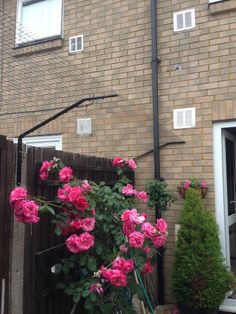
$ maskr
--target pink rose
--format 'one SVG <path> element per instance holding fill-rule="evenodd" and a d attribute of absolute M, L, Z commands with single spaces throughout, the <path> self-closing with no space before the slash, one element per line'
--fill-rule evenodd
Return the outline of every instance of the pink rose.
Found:
<path fill-rule="evenodd" d="M 114 269 L 110 271 L 109 282 L 114 286 L 119 287 L 123 287 L 127 285 L 127 279 L 126 275 L 120 270 L 118 269 Z"/>
<path fill-rule="evenodd" d="M 11 191 L 10 196 L 10 203 L 13 205 L 22 200 L 26 199 L 27 197 L 27 190 L 23 187 L 16 187 L 15 189 Z"/>
<path fill-rule="evenodd" d="M 87 180 L 83 180 L 82 183 L 82 187 L 85 192 L 88 192 L 92 190 L 92 188 L 88 181 Z"/>
<path fill-rule="evenodd" d="M 132 271 L 134 268 L 134 263 L 133 259 L 130 259 L 126 260 L 124 264 L 122 269 L 124 273 L 128 273 Z"/>
<path fill-rule="evenodd" d="M 136 224 L 141 224 L 145 221 L 145 217 L 144 216 L 140 216 L 137 212 L 137 210 L 133 208 L 133 209 L 130 210 L 130 215 L 129 217 L 130 221 Z"/>
<path fill-rule="evenodd" d="M 156 229 L 155 228 L 151 223 L 147 222 L 142 225 L 142 229 L 144 232 L 146 237 L 150 239 L 151 239 L 155 236 L 156 232 Z"/>
<path fill-rule="evenodd" d="M 66 241 L 67 249 L 73 253 L 78 253 L 82 251 L 86 251 L 91 248 L 94 244 L 94 238 L 93 236 L 86 232 L 84 233 L 83 233 L 79 236 L 75 234 L 71 235 Z"/>
<path fill-rule="evenodd" d="M 145 237 L 143 234 L 138 231 L 135 231 L 131 233 L 129 237 L 129 244 L 133 247 L 137 248 L 141 248 L 142 247 L 144 243 Z"/>
<path fill-rule="evenodd" d="M 82 220 L 82 227 L 84 231 L 88 231 L 88 232 L 93 230 L 95 225 L 95 218 L 86 218 Z"/>
<path fill-rule="evenodd" d="M 167 224 L 165 220 L 161 218 L 162 219 L 157 219 L 156 225 L 155 226 L 158 231 L 165 234 L 167 233 L 167 228 L 168 230 Z"/>
<path fill-rule="evenodd" d="M 113 166 L 117 167 L 118 165 L 118 167 L 122 165 L 124 161 L 121 157 L 115 157 L 113 161 Z"/>
<path fill-rule="evenodd" d="M 144 266 L 144 267 L 141 272 L 144 274 L 152 273 L 153 272 L 153 268 L 151 264 L 151 260 L 152 259 L 148 258 Z"/>
<path fill-rule="evenodd" d="M 82 220 L 78 220 L 70 222 L 70 227 L 73 227 L 77 230 L 81 228 L 82 228 Z"/>
<path fill-rule="evenodd" d="M 100 269 L 101 275 L 103 278 L 109 281 L 111 270 L 112 269 L 108 269 L 102 265 Z"/>
<path fill-rule="evenodd" d="M 79 237 L 80 239 L 80 243 L 79 247 L 81 251 L 86 251 L 92 247 L 93 245 L 94 247 L 94 237 L 90 234 L 87 232 L 82 233 Z"/>
<path fill-rule="evenodd" d="M 72 177 L 72 171 L 71 167 L 65 167 L 61 169 L 59 173 L 60 181 L 63 182 L 68 183 L 69 181 Z"/>
<path fill-rule="evenodd" d="M 190 180 L 186 180 L 183 186 L 185 190 L 186 189 L 190 189 L 189 188 L 191 184 L 191 181 Z"/>
<path fill-rule="evenodd" d="M 40 176 L 41 181 L 46 181 L 48 178 L 48 172 L 47 171 L 44 171 L 40 172 L 39 178 Z"/>
<path fill-rule="evenodd" d="M 119 257 L 117 257 L 112 263 L 112 268 L 115 269 L 120 269 L 122 270 L 124 266 L 125 262 L 125 260 L 123 258 Z"/>
<path fill-rule="evenodd" d="M 83 192 L 83 189 L 81 187 L 77 186 L 73 187 L 72 186 L 68 192 L 69 201 L 72 202 L 74 202 L 77 198 L 81 196 Z"/>
<path fill-rule="evenodd" d="M 145 247 L 147 248 L 143 248 L 143 250 L 147 256 L 151 250 L 149 247 Z"/>
<path fill-rule="evenodd" d="M 58 191 L 58 198 L 63 202 L 70 202 L 70 198 L 69 195 L 71 192 L 73 188 L 68 184 L 66 184 L 62 187 L 64 188 L 59 188 Z"/>
<path fill-rule="evenodd" d="M 19 202 L 18 202 L 15 208 L 15 216 L 17 220 L 18 221 L 24 223 L 37 223 L 39 220 L 38 214 L 38 210 L 39 206 L 33 201 L 27 200 L 23 200 Z"/>
<path fill-rule="evenodd" d="M 128 249 L 126 245 L 122 244 L 123 245 L 120 245 L 119 249 L 121 253 L 127 253 L 128 251 Z"/>
<path fill-rule="evenodd" d="M 136 194 L 136 190 L 134 190 L 132 185 L 130 184 L 128 184 L 122 188 L 122 193 L 125 195 L 129 195 L 127 196 L 131 195 L 135 195 Z"/>
<path fill-rule="evenodd" d="M 41 169 L 40 167 L 40 172 L 44 172 L 44 171 L 48 172 L 49 171 L 51 166 L 52 166 L 53 163 L 50 161 L 51 162 L 47 161 L 44 161 L 42 164 Z"/>
<path fill-rule="evenodd" d="M 96 212 L 94 208 L 93 209 L 92 207 L 91 212 L 94 217 L 96 214 Z"/>
<path fill-rule="evenodd" d="M 159 236 L 157 236 L 152 239 L 152 242 L 155 248 L 159 248 L 163 246 L 165 244 L 166 238 L 165 236 L 161 235 Z"/>
<path fill-rule="evenodd" d="M 201 180 L 201 186 L 202 188 L 206 188 L 207 186 L 207 184 L 205 180 L 203 180 L 205 179 Z"/>
<path fill-rule="evenodd" d="M 127 163 L 128 167 L 132 170 L 135 171 L 137 169 L 137 165 L 135 161 L 132 159 L 130 160 L 128 160 Z"/>
<path fill-rule="evenodd" d="M 128 209 L 124 211 L 121 216 L 121 219 L 123 222 L 129 220 L 130 214 L 131 213 L 130 210 L 129 211 Z"/>
<path fill-rule="evenodd" d="M 103 294 L 104 291 L 102 285 L 99 283 L 95 283 L 90 286 L 90 291 L 93 292 L 95 291 L 96 292 L 99 294 Z"/>
<path fill-rule="evenodd" d="M 89 203 L 87 201 L 84 197 L 79 197 L 75 199 L 73 203 L 76 208 L 80 211 L 84 211 L 89 207 Z"/>
<path fill-rule="evenodd" d="M 123 233 L 127 236 L 128 236 L 133 232 L 135 231 L 135 227 L 134 224 L 129 221 L 125 221 L 124 223 L 123 221 Z"/>
<path fill-rule="evenodd" d="M 139 199 L 146 203 L 148 199 L 147 194 L 145 191 L 141 191 L 138 193 L 137 194 L 138 199 Z"/>

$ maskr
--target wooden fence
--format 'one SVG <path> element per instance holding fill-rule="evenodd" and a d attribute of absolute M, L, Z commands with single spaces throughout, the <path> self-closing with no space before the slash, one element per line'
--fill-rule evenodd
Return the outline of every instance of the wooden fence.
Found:
<path fill-rule="evenodd" d="M 57 289 L 58 282 L 62 280 L 70 280 L 64 276 L 52 274 L 51 267 L 57 263 L 68 253 L 64 246 L 65 238 L 56 236 L 53 231 L 54 227 L 49 218 L 49 215 L 44 215 L 39 223 L 30 226 L 26 226 L 25 245 L 24 288 L 24 314 L 69 314 L 73 305 L 71 299 L 64 294 L 64 292 Z M 112 187 L 117 177 L 116 172 L 112 165 L 112 161 L 104 158 L 89 157 L 75 154 L 56 151 L 49 149 L 35 148 L 31 147 L 27 153 L 27 185 L 31 194 L 44 196 L 48 199 L 53 200 L 57 189 L 57 186 L 41 184 L 38 179 L 39 169 L 43 160 L 51 160 L 54 156 L 60 159 L 64 164 L 72 167 L 75 175 L 80 179 L 86 179 L 97 182 L 103 181 Z M 79 306 L 74 314 L 83 313 L 83 309 Z M 74 280 L 78 274 L 73 274 Z"/>
<path fill-rule="evenodd" d="M 13 214 L 9 204 L 9 194 L 11 190 L 14 186 L 15 162 L 15 150 L 13 142 L 7 141 L 4 136 L 0 136 L 0 314 L 8 314 L 10 306 L 10 280 L 11 250 L 12 245 L 13 225 Z"/>
<path fill-rule="evenodd" d="M 51 271 L 51 267 L 57 263 L 64 257 L 69 254 L 65 247 L 65 238 L 61 237 L 55 236 L 53 231 L 54 227 L 51 222 L 48 215 L 44 214 L 39 223 L 25 226 L 25 231 L 24 236 L 25 240 L 22 250 L 24 249 L 24 258 L 23 309 L 24 314 L 69 314 L 73 305 L 71 299 L 64 294 L 64 292 L 57 289 L 58 282 L 71 279 L 60 277 L 63 275 L 54 275 Z M 46 185 L 39 182 L 38 177 L 41 164 L 43 160 L 50 160 L 54 157 L 61 159 L 65 165 L 73 167 L 73 172 L 78 178 L 98 182 L 103 181 L 108 185 L 112 186 L 117 177 L 111 160 L 103 158 L 92 157 L 58 151 L 46 148 L 39 148 L 29 147 L 26 152 L 25 157 L 25 163 L 23 169 L 23 180 L 28 190 L 30 195 L 40 195 L 54 200 L 56 191 L 56 187 L 52 185 Z M 13 142 L 7 140 L 6 137 L 0 135 L 0 314 L 7 314 L 11 313 L 11 304 L 12 300 L 11 291 L 11 272 L 13 237 L 13 211 L 10 207 L 9 202 L 9 197 L 10 191 L 15 187 L 15 172 L 16 148 Z M 78 308 L 74 314 L 83 313 L 82 308 Z M 134 180 L 133 173 L 129 173 L 131 180 Z M 22 312 L 19 307 L 19 314 Z M 77 276 L 76 272 L 73 276 Z"/>

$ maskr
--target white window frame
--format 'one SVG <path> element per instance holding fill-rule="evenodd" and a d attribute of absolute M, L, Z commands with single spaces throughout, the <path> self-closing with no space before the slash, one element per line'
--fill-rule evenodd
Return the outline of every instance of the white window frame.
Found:
<path fill-rule="evenodd" d="M 174 27 L 174 31 L 177 32 L 181 31 L 195 28 L 196 24 L 195 17 L 195 9 L 194 8 L 186 10 L 173 13 L 173 19 Z M 178 28 L 177 25 L 177 15 L 181 14 L 185 15 L 186 13 L 190 12 L 191 12 L 192 24 L 193 25 L 189 27 L 185 27 L 185 20 L 184 18 L 184 23 L 183 28 Z"/>
<path fill-rule="evenodd" d="M 40 147 L 55 147 L 55 150 L 62 150 L 62 135 L 50 135 L 46 136 L 37 136 L 27 137 L 23 138 L 23 144 L 25 144 L 29 146 Z M 18 138 L 15 138 L 13 139 L 14 143 L 17 143 Z"/>
<path fill-rule="evenodd" d="M 69 38 L 69 52 L 72 53 L 82 52 L 84 48 L 84 36 L 82 35 L 76 35 L 78 36 L 73 36 Z M 78 39 L 76 38 L 81 37 L 81 49 L 77 49 L 73 51 L 71 49 L 71 40 L 74 39 Z"/>
<path fill-rule="evenodd" d="M 209 2 L 208 0 L 209 4 L 213 3 L 222 2 L 225 0 L 209 0 Z"/>
<path fill-rule="evenodd" d="M 32 0 L 18 0 L 17 3 L 16 27 L 16 31 L 15 44 L 18 45 L 24 44 L 30 42 L 39 41 L 56 37 L 62 37 L 63 35 L 63 12 L 64 14 L 63 5 L 63 0 L 59 0 L 59 3 L 61 11 L 61 17 L 60 28 L 58 33 L 54 35 L 43 36 L 38 38 L 33 38 L 33 35 L 35 34 L 29 33 L 28 38 L 27 37 L 27 30 L 21 30 L 26 33 L 24 33 L 24 38 L 25 39 L 21 40 L 21 34 L 20 36 L 21 31 L 20 28 L 21 24 L 22 8 L 24 3 L 31 1 Z"/>
<path fill-rule="evenodd" d="M 174 129 L 181 129 L 192 128 L 196 127 L 196 108 L 194 107 L 192 107 L 190 108 L 174 109 L 173 113 Z M 185 125 L 181 127 L 177 126 L 177 113 L 181 111 L 183 112 L 184 118 L 184 124 L 185 122 L 185 111 L 187 110 L 191 110 L 192 112 L 192 124 L 191 126 L 187 126 Z"/>

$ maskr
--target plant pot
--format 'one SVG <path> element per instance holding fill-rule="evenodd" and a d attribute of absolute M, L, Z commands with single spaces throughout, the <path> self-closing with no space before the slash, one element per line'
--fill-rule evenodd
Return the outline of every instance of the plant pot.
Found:
<path fill-rule="evenodd" d="M 201 187 L 199 188 L 195 188 L 193 189 L 198 190 L 202 198 L 205 198 L 207 194 L 208 190 L 208 187 Z M 180 186 L 179 187 L 178 185 L 177 190 L 183 199 L 184 197 L 185 199 L 185 193 L 186 189 L 184 187 Z"/>
<path fill-rule="evenodd" d="M 180 305 L 179 308 L 180 314 L 216 314 L 219 312 L 215 309 L 196 309 L 188 306 Z"/>

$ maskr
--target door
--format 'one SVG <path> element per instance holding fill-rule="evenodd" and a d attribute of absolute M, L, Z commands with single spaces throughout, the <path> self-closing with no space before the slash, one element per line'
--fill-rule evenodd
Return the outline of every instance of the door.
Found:
<path fill-rule="evenodd" d="M 224 158 L 224 175 L 225 197 L 225 206 L 226 238 L 226 253 L 227 263 L 232 271 L 236 276 L 236 156 L 235 158 L 236 150 L 236 137 L 232 134 L 225 130 L 223 130 Z"/>

